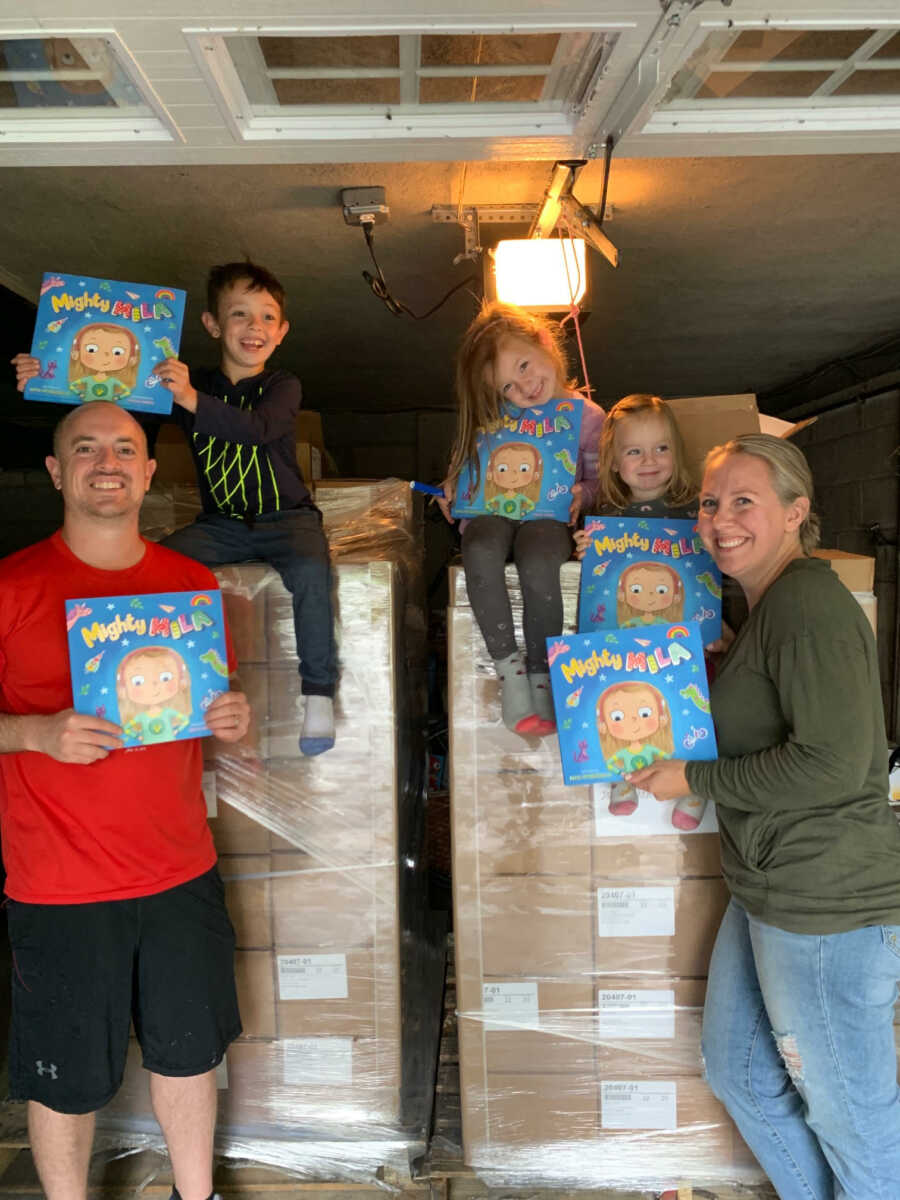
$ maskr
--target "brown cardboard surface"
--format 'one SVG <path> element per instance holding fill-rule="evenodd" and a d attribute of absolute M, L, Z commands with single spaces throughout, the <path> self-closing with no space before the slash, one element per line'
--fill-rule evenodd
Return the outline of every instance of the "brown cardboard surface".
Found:
<path fill-rule="evenodd" d="M 874 575 L 875 561 L 873 557 L 858 555 L 834 549 L 820 548 L 813 551 L 813 556 L 826 560 L 850 592 L 871 592 L 874 585 Z"/>
<path fill-rule="evenodd" d="M 603 937 L 595 936 L 594 969 L 601 974 L 658 973 L 662 975 L 696 977 L 706 976 L 713 944 L 728 901 L 728 893 L 722 878 L 682 879 L 674 885 L 675 920 L 673 936 Z M 591 897 L 596 905 L 596 890 Z"/>
<path fill-rule="evenodd" d="M 310 487 L 318 480 L 322 478 L 323 465 L 321 452 L 316 446 L 305 443 L 297 443 L 296 448 L 297 463 L 304 482 Z"/>
<path fill-rule="evenodd" d="M 318 448 L 323 453 L 325 449 L 322 428 L 321 413 L 301 408 L 297 414 L 295 429 L 295 438 L 298 443 L 309 443 Z"/>
<path fill-rule="evenodd" d="M 613 839 L 606 838 L 595 841 L 591 848 L 591 870 L 596 879 L 626 879 L 642 881 L 695 877 L 718 877 L 721 873 L 719 838 L 717 833 L 695 834 Z"/>
<path fill-rule="evenodd" d="M 219 870 L 225 885 L 225 902 L 236 932 L 236 945 L 238 949 L 263 949 L 271 946 L 273 941 L 272 928 L 270 855 L 227 855 L 219 858 Z"/>
<path fill-rule="evenodd" d="M 244 1038 L 272 1038 L 276 1033 L 275 992 L 271 952 L 264 950 L 239 951 L 235 952 L 235 980 Z"/>
<path fill-rule="evenodd" d="M 264 604 L 254 594 L 252 586 L 254 580 L 243 566 L 221 568 L 217 570 L 227 624 L 238 660 L 242 663 L 265 663 L 267 643 Z"/>
<path fill-rule="evenodd" d="M 234 772 L 220 768 L 215 772 L 216 786 L 216 814 L 208 818 L 215 846 L 219 855 L 250 854 L 268 854 L 272 836 L 267 828 L 229 803 L 229 797 L 233 795 L 259 812 L 264 811 L 265 795 L 261 790 L 262 781 L 249 773 L 242 775 L 239 784 Z"/>
<path fill-rule="evenodd" d="M 461 1088 L 464 1145 L 467 1163 L 478 1161 L 480 1154 L 497 1147 L 535 1148 L 537 1154 L 545 1143 L 561 1143 L 595 1138 L 599 1131 L 599 1115 L 595 1080 L 591 1075 L 533 1074 L 501 1075 L 492 1076 L 487 1088 L 468 1087 L 462 1079 Z M 502 1159 L 496 1159 L 493 1164 L 502 1167 Z"/>
<path fill-rule="evenodd" d="M 307 855 L 282 852 L 271 855 L 271 889 L 275 946 L 304 950 L 343 950 L 374 945 L 377 938 L 389 935 L 395 945 L 398 941 L 397 917 L 396 870 L 393 865 L 337 869 L 328 867 Z"/>
<path fill-rule="evenodd" d="M 587 876 L 560 877 L 544 876 L 509 876 L 489 878 L 482 880 L 480 916 L 483 972 L 485 976 L 536 977 L 587 977 L 593 970 L 592 937 L 595 899 Z"/>
<path fill-rule="evenodd" d="M 296 852 L 300 848 L 333 864 L 353 865 L 390 861 L 395 855 L 395 822 L 393 818 L 393 792 L 386 794 L 374 788 L 359 788 L 351 792 L 341 791 L 337 797 L 329 790 L 312 791 L 298 785 L 298 772 L 294 761 L 271 760 L 265 775 L 265 788 L 271 804 L 284 814 L 293 814 L 296 831 L 295 842 L 273 834 L 272 849 Z"/>
<path fill-rule="evenodd" d="M 743 394 L 677 398 L 668 400 L 684 440 L 688 465 L 698 486 L 702 477 L 703 462 L 709 450 L 741 434 L 760 432 L 759 417 L 755 394 Z"/>
<path fill-rule="evenodd" d="M 279 1037 L 343 1035 L 364 1038 L 398 1034 L 395 1006 L 391 1004 L 383 1005 L 381 1012 L 376 1012 L 376 973 L 378 968 L 373 951 L 347 951 L 343 956 L 346 973 L 346 994 L 319 998 L 286 999 L 279 988 L 278 959 L 303 952 L 280 947 L 274 952 L 272 966 L 276 984 L 277 1033 Z"/>
<path fill-rule="evenodd" d="M 567 787 L 533 772 L 498 775 L 495 763 L 490 799 L 473 811 L 475 796 L 454 794 L 454 804 L 459 804 L 476 826 L 472 831 L 477 839 L 478 868 L 482 874 L 586 874 L 590 869 L 591 810 L 589 789 Z M 490 785 L 487 776 L 479 775 L 479 789 Z"/>

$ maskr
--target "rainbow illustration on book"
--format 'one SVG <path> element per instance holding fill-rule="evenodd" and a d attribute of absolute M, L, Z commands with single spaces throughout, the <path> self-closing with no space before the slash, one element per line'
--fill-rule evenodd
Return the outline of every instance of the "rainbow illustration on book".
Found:
<path fill-rule="evenodd" d="M 702 641 L 697 624 L 653 625 L 640 630 L 618 629 L 546 639 L 564 782 L 573 785 L 623 780 L 625 774 L 663 759 L 714 759 L 717 755 L 714 729 L 711 719 Z"/>
<path fill-rule="evenodd" d="M 577 628 L 584 633 L 608 628 L 643 629 L 657 624 L 698 623 L 704 646 L 721 637 L 722 576 L 699 538 L 695 521 L 629 517 L 588 517 L 585 522 L 585 531 L 590 534 L 590 542 L 582 564 Z"/>
<path fill-rule="evenodd" d="M 122 726 L 124 747 L 143 746 L 209 735 L 204 714 L 216 697 L 228 690 L 227 650 L 220 592 L 214 589 L 207 592 L 180 592 L 69 599 L 65 603 L 73 702 L 76 712 L 97 715 Z"/>
<path fill-rule="evenodd" d="M 538 407 L 522 409 L 510 404 L 504 405 L 500 424 L 492 430 L 479 430 L 476 441 L 477 471 L 467 465 L 460 474 L 451 511 L 454 517 L 466 518 L 494 514 L 517 520 L 547 518 L 567 522 L 575 479 L 583 406 L 580 398 L 550 400 Z"/>
<path fill-rule="evenodd" d="M 187 294 L 181 289 L 48 272 L 43 276 L 31 352 L 41 363 L 39 375 L 26 383 L 25 399 L 67 404 L 106 400 L 135 411 L 165 414 L 171 412 L 172 396 L 152 369 L 164 359 L 177 357 Z"/>

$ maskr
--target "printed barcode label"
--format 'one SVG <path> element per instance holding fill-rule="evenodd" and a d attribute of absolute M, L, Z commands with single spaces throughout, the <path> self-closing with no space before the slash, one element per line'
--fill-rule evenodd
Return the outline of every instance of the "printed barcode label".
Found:
<path fill-rule="evenodd" d="M 597 889 L 598 909 L 598 937 L 611 937 L 673 936 L 674 932 L 674 886 L 622 886 L 616 887 L 602 887 Z"/>
<path fill-rule="evenodd" d="M 605 1129 L 660 1129 L 673 1130 L 677 1128 L 677 1105 L 676 1082 L 670 1081 L 601 1081 L 601 1127 Z"/>
<path fill-rule="evenodd" d="M 346 954 L 316 954 L 312 955 L 277 955 L 279 998 L 283 1000 L 328 999 L 348 998 L 348 983 Z"/>
<path fill-rule="evenodd" d="M 215 769 L 204 769 L 202 773 L 202 790 L 206 805 L 206 811 L 207 819 L 213 819 L 217 817 L 217 797 L 216 774 Z"/>
<path fill-rule="evenodd" d="M 345 1037 L 286 1038 L 282 1043 L 283 1061 L 283 1080 L 285 1084 L 304 1086 L 352 1084 L 352 1038 Z"/>
<path fill-rule="evenodd" d="M 599 989 L 597 995 L 597 1035 L 600 1040 L 649 1039 L 672 1039 L 675 1035 L 675 1002 L 674 989 L 635 989 L 629 990 Z"/>
<path fill-rule="evenodd" d="M 483 1003 L 485 1031 L 500 1031 L 526 1027 L 536 1029 L 539 1025 L 539 1006 L 537 981 L 518 981 L 512 982 L 483 984 Z"/>

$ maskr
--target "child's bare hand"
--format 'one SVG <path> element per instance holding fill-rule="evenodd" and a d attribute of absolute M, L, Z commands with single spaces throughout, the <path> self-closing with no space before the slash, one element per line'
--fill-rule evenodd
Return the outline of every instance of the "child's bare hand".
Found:
<path fill-rule="evenodd" d="M 40 372 L 41 364 L 39 359 L 27 353 L 18 353 L 11 361 L 16 370 L 16 381 L 18 391 L 23 392 L 27 381 L 38 376 Z"/>
<path fill-rule="evenodd" d="M 175 358 L 169 358 L 161 362 L 153 369 L 153 373 L 158 375 L 163 385 L 169 389 L 172 394 L 173 402 L 191 412 L 196 412 L 197 406 L 197 393 L 191 384 L 188 365 Z"/>
<path fill-rule="evenodd" d="M 451 525 L 455 520 L 451 515 L 451 509 L 455 496 L 455 483 L 448 480 L 444 480 L 441 486 L 444 494 L 443 497 L 436 497 L 437 504 L 445 518 Z"/>
<path fill-rule="evenodd" d="M 575 545 L 575 556 L 579 561 L 583 559 L 590 544 L 591 536 L 584 529 L 574 531 L 573 538 Z"/>
<path fill-rule="evenodd" d="M 572 500 L 570 505 L 568 523 L 571 527 L 577 523 L 581 512 L 582 498 L 582 485 L 579 483 L 575 483 L 572 488 Z"/>

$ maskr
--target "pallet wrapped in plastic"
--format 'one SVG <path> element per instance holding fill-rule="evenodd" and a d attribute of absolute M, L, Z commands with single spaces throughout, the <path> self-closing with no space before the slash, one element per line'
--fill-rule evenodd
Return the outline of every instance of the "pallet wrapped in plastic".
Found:
<path fill-rule="evenodd" d="M 662 1189 L 679 1183 L 759 1183 L 764 1177 L 728 1116 L 701 1076 L 700 1026 L 709 956 L 727 897 L 720 871 L 717 833 L 630 835 L 626 818 L 608 819 L 608 788 L 563 785 L 557 738 L 521 737 L 502 726 L 497 681 L 467 598 L 463 571 L 453 569 L 450 582 L 449 669 L 454 901 L 462 1130 L 465 1161 L 492 1185 Z M 566 630 L 574 630 L 580 566 L 569 562 L 561 571 Z M 514 567 L 506 575 L 521 644 L 521 599 Z M 639 806 L 657 803 L 642 792 Z"/>
<path fill-rule="evenodd" d="M 250 698 L 254 721 L 246 745 L 234 748 L 205 741 L 204 790 L 236 941 L 236 978 L 244 1032 L 220 1067 L 217 1149 L 226 1156 L 273 1164 L 307 1177 L 369 1179 L 386 1170 L 408 1175 L 410 1162 L 424 1152 L 432 1093 L 442 974 L 442 950 L 428 922 L 422 844 L 422 683 L 421 540 L 406 484 L 329 488 L 326 525 L 330 523 L 340 680 L 335 702 L 336 744 L 328 753 L 308 759 L 298 749 L 303 707 L 296 657 L 291 598 L 274 569 L 255 562 L 216 570 L 237 655 L 240 684 Z M 101 1126 L 125 1144 L 142 1146 L 158 1142 L 138 1047 L 134 1044 L 123 1089 L 102 1115 Z"/>

